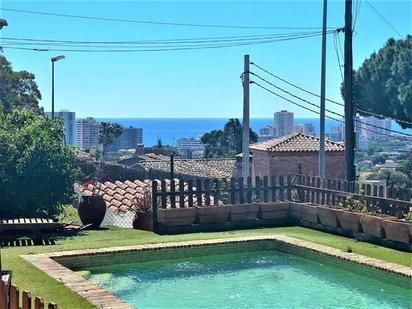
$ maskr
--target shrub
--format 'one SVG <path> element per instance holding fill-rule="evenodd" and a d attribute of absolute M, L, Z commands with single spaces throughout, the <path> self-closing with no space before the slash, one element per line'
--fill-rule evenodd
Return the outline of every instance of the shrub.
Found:
<path fill-rule="evenodd" d="M 78 170 L 74 164 L 75 157 L 72 147 L 63 143 L 63 125 L 60 119 L 52 120 L 47 117 L 37 115 L 27 110 L 19 108 L 6 114 L 0 110 L 0 218 L 57 216 L 60 211 L 61 204 L 69 202 L 73 193 L 73 184 L 78 174 Z"/>

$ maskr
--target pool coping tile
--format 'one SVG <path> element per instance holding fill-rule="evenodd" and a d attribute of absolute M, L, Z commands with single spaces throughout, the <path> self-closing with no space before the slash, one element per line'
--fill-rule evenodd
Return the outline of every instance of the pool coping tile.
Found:
<path fill-rule="evenodd" d="M 284 235 L 266 235 L 264 236 L 256 236 L 216 239 L 175 242 L 149 244 L 129 246 L 78 250 L 54 252 L 37 254 L 23 255 L 23 258 L 56 280 L 62 283 L 97 307 L 108 309 L 121 308 L 128 309 L 134 307 L 114 295 L 91 281 L 84 278 L 70 269 L 64 266 L 57 261 L 60 258 L 80 257 L 118 253 L 123 253 L 141 251 L 158 250 L 170 248 L 185 248 L 223 244 L 248 242 L 259 241 L 274 241 L 281 244 L 308 250 L 320 254 L 359 264 L 412 279 L 412 269 L 408 267 L 377 259 L 363 256 L 358 254 L 345 252 L 337 249 Z"/>

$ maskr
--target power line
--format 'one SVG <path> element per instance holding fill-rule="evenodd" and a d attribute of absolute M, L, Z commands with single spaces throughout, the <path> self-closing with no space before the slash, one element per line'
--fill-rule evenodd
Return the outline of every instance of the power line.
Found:
<path fill-rule="evenodd" d="M 91 16 L 78 15 L 57 13 L 26 10 L 13 9 L 5 8 L 0 8 L 0 10 L 4 11 L 20 13 L 40 15 L 59 17 L 101 21 L 118 22 L 132 23 L 143 24 L 155 25 L 178 26 L 191 27 L 214 28 L 239 29 L 278 29 L 289 30 L 320 29 L 320 27 L 290 27 L 268 26 L 256 26 L 234 25 L 203 24 L 185 23 L 169 22 L 157 21 L 134 19 L 110 18 L 105 17 Z"/>
<path fill-rule="evenodd" d="M 252 72 L 250 72 L 250 74 L 258 78 L 264 82 L 281 91 L 299 100 L 319 109 L 320 107 L 319 105 L 315 104 L 288 91 L 282 88 L 275 85 L 269 81 Z M 386 131 L 412 137 L 412 134 L 409 134 L 405 132 L 401 132 L 379 126 L 365 122 L 361 120 L 356 120 L 358 119 L 354 118 L 356 121 L 365 125 Z M 324 109 L 328 112 L 335 115 L 340 117 L 345 118 L 345 116 L 341 114 L 328 109 Z"/>
<path fill-rule="evenodd" d="M 357 108 L 357 111 L 359 111 L 363 113 L 367 114 L 380 118 L 387 118 L 387 119 L 402 123 L 408 124 L 412 125 L 412 122 L 398 119 L 396 118 L 389 117 L 384 115 L 371 112 L 361 109 Z"/>
<path fill-rule="evenodd" d="M 253 62 L 250 63 L 266 73 L 279 80 L 302 91 L 317 97 L 320 98 L 320 96 L 319 95 L 315 93 L 305 89 L 282 78 L 272 73 Z M 326 101 L 342 106 L 345 106 L 342 103 L 328 99 L 326 99 Z"/>
<path fill-rule="evenodd" d="M 295 98 L 312 106 L 317 108 L 321 108 L 318 105 L 313 103 L 290 92 L 274 84 L 267 80 L 252 72 L 249 73 L 251 74 L 264 82 L 281 91 Z M 345 117 L 343 115 L 335 112 L 328 109 L 324 109 L 328 112 L 332 114 L 334 114 L 341 117 Z"/>
<path fill-rule="evenodd" d="M 282 78 L 276 75 L 265 69 L 253 62 L 251 62 L 251 65 L 253 65 L 269 75 L 283 82 L 304 92 L 319 98 L 321 97 L 317 94 L 301 87 Z M 404 123 L 410 125 L 412 125 L 411 121 L 402 120 L 397 118 L 387 116 L 380 114 L 367 111 L 356 106 L 356 110 L 362 113 L 368 114 L 379 118 L 386 118 L 400 123 Z M 326 101 L 333 103 L 340 106 L 344 106 L 344 104 L 330 99 L 326 99 Z"/>
<path fill-rule="evenodd" d="M 398 34 L 400 38 L 403 38 L 399 31 L 397 31 L 395 27 L 379 12 L 368 0 L 365 0 L 365 1 L 372 10 L 388 25 L 392 30 Z"/>
<path fill-rule="evenodd" d="M 179 44 L 174 46 L 174 47 L 185 46 L 195 46 L 198 44 L 216 44 L 246 42 L 251 42 L 275 39 L 297 39 L 321 35 L 320 32 L 316 33 L 301 35 L 263 36 L 253 37 L 224 38 L 191 40 L 159 40 L 125 41 L 94 41 L 96 42 L 88 41 L 69 41 L 47 40 L 43 41 L 39 40 L 34 41 L 27 39 L 21 42 L 16 40 L 10 40 L 6 39 L 2 46 L 52 46 L 57 47 L 66 46 L 70 47 L 105 48 L 111 47 L 114 48 L 124 48 L 132 46 L 134 48 L 157 46 L 167 45 L 169 47 L 173 47 L 174 44 Z"/>
<path fill-rule="evenodd" d="M 336 33 L 335 31 L 333 38 L 333 42 L 336 55 L 339 69 L 341 77 L 342 82 L 344 78 L 343 77 L 342 67 L 340 59 L 339 50 L 338 51 L 337 41 L 339 33 Z"/>
<path fill-rule="evenodd" d="M 80 44 L 131 44 L 162 43 L 166 44 L 178 42 L 186 42 L 209 41 L 225 41 L 240 40 L 258 38 L 266 38 L 287 37 L 291 36 L 312 35 L 319 35 L 322 33 L 319 31 L 313 31 L 309 32 L 301 32 L 281 33 L 263 34 L 251 35 L 229 36 L 206 37 L 184 38 L 163 39 L 149 40 L 134 40 L 112 41 L 92 41 L 70 40 L 43 39 L 23 38 L 7 37 L 3 37 L 2 40 L 11 41 L 18 41 L 40 43 L 57 43 Z"/>
<path fill-rule="evenodd" d="M 49 51 L 60 52 L 76 52 L 97 53 L 136 52 L 150 52 L 171 51 L 186 50 L 207 49 L 211 49 L 231 47 L 241 46 L 262 44 L 266 44 L 276 42 L 295 40 L 317 36 L 320 34 L 311 35 L 291 37 L 287 38 L 264 39 L 257 41 L 241 43 L 222 44 L 189 46 L 170 48 L 171 47 L 159 48 L 154 48 L 138 49 L 135 47 L 132 49 L 119 49 L 121 48 L 113 49 L 84 49 L 80 48 L 74 49 L 44 48 L 37 48 L 19 47 L 13 46 L 0 46 L 6 49 L 10 49 L 32 51 L 41 51 L 45 52 Z"/>
<path fill-rule="evenodd" d="M 254 81 L 251 81 L 252 84 L 255 84 L 262 89 L 286 101 L 292 104 L 314 113 L 318 115 L 320 114 L 319 111 L 314 110 L 296 102 L 289 99 L 283 96 L 278 94 L 267 88 Z M 377 131 L 366 128 L 362 128 L 363 130 L 374 133 L 379 134 L 384 136 L 388 136 L 393 138 L 402 140 L 409 141 L 410 139 L 400 136 L 395 136 L 390 134 Z M 328 115 L 325 116 L 325 117 L 341 123 L 343 124 L 345 123 L 343 120 L 332 117 Z M 359 122 L 360 121 L 355 119 L 355 121 Z"/>

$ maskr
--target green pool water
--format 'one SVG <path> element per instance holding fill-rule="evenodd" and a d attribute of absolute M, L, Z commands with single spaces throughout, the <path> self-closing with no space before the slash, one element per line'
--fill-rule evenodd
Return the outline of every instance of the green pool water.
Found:
<path fill-rule="evenodd" d="M 113 266 L 89 268 L 88 278 L 127 302 L 139 308 L 307 308 L 412 308 L 412 293 L 411 289 L 401 287 L 316 261 L 279 252 L 265 251 L 259 252 L 221 255 L 171 260 L 165 260 Z"/>

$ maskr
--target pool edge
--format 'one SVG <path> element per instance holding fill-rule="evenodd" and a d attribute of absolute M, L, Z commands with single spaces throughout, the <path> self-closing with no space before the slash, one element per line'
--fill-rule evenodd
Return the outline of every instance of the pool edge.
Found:
<path fill-rule="evenodd" d="M 286 245 L 308 250 L 320 254 L 373 268 L 378 270 L 412 279 L 412 269 L 408 267 L 397 264 L 363 256 L 355 253 L 344 252 L 338 249 L 283 235 L 261 236 L 241 237 L 207 240 L 201 240 L 151 244 L 117 247 L 54 252 L 20 256 L 56 280 L 62 283 L 73 291 L 99 308 L 135 308 L 94 283 L 80 276 L 70 269 L 64 266 L 57 261 L 60 258 L 82 256 L 87 256 L 118 253 L 123 253 L 136 251 L 159 250 L 169 248 L 175 248 L 203 246 L 230 243 L 260 241 L 264 240 L 280 242 Z"/>

